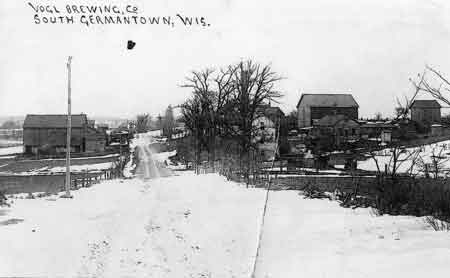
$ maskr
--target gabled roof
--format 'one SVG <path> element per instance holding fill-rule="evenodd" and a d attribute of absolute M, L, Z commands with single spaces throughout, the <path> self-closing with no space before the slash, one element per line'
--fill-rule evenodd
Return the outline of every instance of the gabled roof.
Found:
<path fill-rule="evenodd" d="M 306 106 L 321 107 L 354 107 L 358 108 L 359 107 L 357 103 L 351 94 L 302 94 L 297 106 L 298 108 L 301 104 Z"/>
<path fill-rule="evenodd" d="M 435 100 L 414 100 L 411 106 L 411 108 L 441 108 L 441 105 Z"/>
<path fill-rule="evenodd" d="M 326 127 L 330 126 L 334 126 L 339 122 L 345 120 L 353 121 L 354 122 L 359 124 L 357 121 L 350 119 L 346 116 L 344 115 L 326 115 L 318 121 L 315 125 L 318 126 L 324 126 Z"/>
<path fill-rule="evenodd" d="M 56 114 L 38 115 L 34 115 L 30 114 L 26 116 L 24 123 L 23 128 L 67 128 L 67 115 Z M 76 114 L 71 116 L 71 124 L 72 128 L 82 128 L 86 126 L 88 121 L 86 114 Z"/>

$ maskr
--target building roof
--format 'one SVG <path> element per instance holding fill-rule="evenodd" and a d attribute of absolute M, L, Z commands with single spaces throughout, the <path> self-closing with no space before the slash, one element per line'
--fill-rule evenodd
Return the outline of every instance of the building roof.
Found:
<path fill-rule="evenodd" d="M 67 128 L 67 115 L 58 114 L 36 115 L 30 114 L 26 116 L 24 123 L 23 128 Z M 88 122 L 86 114 L 76 114 L 71 116 L 71 124 L 72 128 L 82 128 L 86 126 Z"/>
<path fill-rule="evenodd" d="M 276 122 L 276 120 L 281 118 L 285 116 L 285 115 L 281 109 L 279 107 L 267 105 L 260 105 L 262 106 L 258 107 L 257 112 L 258 114 L 263 115 L 270 119 L 271 121 Z"/>
<path fill-rule="evenodd" d="M 301 104 L 306 106 L 321 107 L 359 107 L 357 103 L 351 94 L 302 94 L 297 105 L 298 108 Z"/>
<path fill-rule="evenodd" d="M 349 120 L 359 124 L 357 121 L 350 119 L 347 116 L 343 115 L 326 115 L 318 121 L 315 125 L 318 126 L 334 126 L 339 122 L 343 120 Z"/>
<path fill-rule="evenodd" d="M 441 105 L 435 100 L 414 100 L 411 106 L 411 108 L 441 108 Z"/>
<path fill-rule="evenodd" d="M 396 126 L 390 122 L 360 122 L 361 126 L 361 127 L 366 128 L 377 128 L 382 129 L 389 128 L 393 128 Z"/>

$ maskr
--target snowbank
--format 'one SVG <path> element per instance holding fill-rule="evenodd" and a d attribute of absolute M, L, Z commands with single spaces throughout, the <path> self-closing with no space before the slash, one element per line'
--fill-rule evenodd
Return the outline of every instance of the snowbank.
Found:
<path fill-rule="evenodd" d="M 341 208 L 336 202 L 321 200 L 302 199 L 291 191 L 277 191 L 270 194 L 269 204 L 261 246 L 261 257 L 258 261 L 257 277 L 364 277 L 368 278 L 385 277 L 423 277 L 427 275 L 446 275 L 450 261 L 450 233 L 442 232 L 435 232 L 425 226 L 421 218 L 405 216 L 385 216 L 377 217 L 372 214 L 370 209 L 360 209 L 354 210 Z"/>
<path fill-rule="evenodd" d="M 123 170 L 123 174 L 125 176 L 123 177 L 130 178 L 133 176 L 132 171 L 135 169 L 136 165 L 135 163 L 134 165 L 134 149 L 131 149 L 130 152 L 130 156 L 129 160 L 125 166 Z"/>
<path fill-rule="evenodd" d="M 163 163 L 166 161 L 168 164 L 169 162 L 169 157 L 176 155 L 176 150 L 174 151 L 169 152 L 165 152 L 157 153 L 153 154 L 153 159 L 156 161 Z"/>
<path fill-rule="evenodd" d="M 71 172 L 79 172 L 100 170 L 105 170 L 113 168 L 116 164 L 113 162 L 106 162 L 104 163 L 89 164 L 79 165 L 73 165 L 69 168 L 71 168 Z M 38 172 L 47 171 L 45 172 L 56 173 L 65 172 L 67 167 L 63 166 L 61 167 L 56 167 L 48 168 L 46 167 L 38 170 Z"/>
<path fill-rule="evenodd" d="M 0 156 L 0 160 L 5 159 L 12 159 L 16 157 L 16 155 L 7 155 L 5 156 Z"/>
<path fill-rule="evenodd" d="M 44 167 L 23 172 L 18 173 L 10 172 L 1 172 L 0 174 L 12 175 L 23 176 L 40 175 L 45 174 L 53 174 L 66 172 L 66 166 L 57 166 L 55 167 Z M 114 162 L 106 162 L 104 163 L 89 164 L 75 165 L 70 165 L 70 169 L 72 173 L 78 173 L 88 171 L 101 171 L 110 169 L 116 166 Z"/>
<path fill-rule="evenodd" d="M 101 159 L 118 157 L 121 155 L 119 154 L 109 154 L 107 155 L 94 156 L 80 157 L 71 157 L 71 160 L 80 160 L 97 159 Z M 43 159 L 38 159 L 41 161 L 64 161 L 67 159 L 65 158 L 47 158 Z M 20 161 L 26 162 L 31 161 L 36 161 L 27 159 L 29 160 L 27 160 L 25 159 Z"/>

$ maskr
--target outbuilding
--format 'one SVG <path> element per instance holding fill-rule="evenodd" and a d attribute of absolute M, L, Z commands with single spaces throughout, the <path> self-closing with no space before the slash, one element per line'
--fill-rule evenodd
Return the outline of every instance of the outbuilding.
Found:
<path fill-rule="evenodd" d="M 39 115 L 32 114 L 26 116 L 23 127 L 23 133 L 24 153 L 29 154 L 56 154 L 66 152 L 68 116 L 63 114 Z M 77 114 L 71 116 L 71 152 L 77 153 L 86 152 L 103 152 L 106 144 L 106 134 L 103 132 L 92 127 L 85 114 Z"/>

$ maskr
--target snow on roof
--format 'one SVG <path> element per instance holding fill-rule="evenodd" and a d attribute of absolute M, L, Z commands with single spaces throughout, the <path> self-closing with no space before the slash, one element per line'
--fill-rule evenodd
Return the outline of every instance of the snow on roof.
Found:
<path fill-rule="evenodd" d="M 300 105 L 318 107 L 359 107 L 357 103 L 351 94 L 302 94 L 302 95 L 297 105 L 298 108 Z"/>

